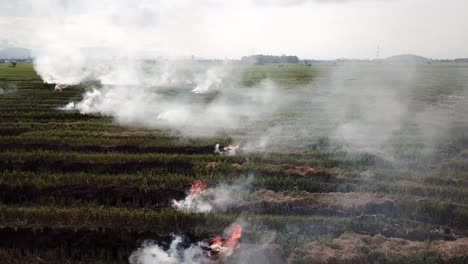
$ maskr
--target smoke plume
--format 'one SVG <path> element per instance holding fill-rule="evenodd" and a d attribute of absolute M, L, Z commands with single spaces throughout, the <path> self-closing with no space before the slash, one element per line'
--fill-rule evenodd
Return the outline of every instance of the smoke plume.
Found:
<path fill-rule="evenodd" d="M 154 243 L 148 242 L 144 242 L 143 244 L 137 251 L 133 252 L 129 258 L 129 262 L 132 264 L 177 264 L 208 263 L 208 259 L 200 253 L 198 249 L 203 245 L 200 243 L 194 244 L 187 248 L 181 248 L 182 239 L 183 238 L 179 236 L 175 236 L 172 241 L 168 249 L 165 251 L 162 247 Z"/>
<path fill-rule="evenodd" d="M 257 242 L 250 242 L 242 236 L 238 242 L 233 245 L 223 245 L 220 252 L 213 255 L 212 250 L 217 248 L 212 245 L 213 238 L 209 237 L 201 241 L 189 243 L 181 236 L 173 236 L 171 243 L 168 247 L 164 247 L 153 242 L 149 241 L 145 241 L 140 248 L 135 251 L 130 255 L 129 260 L 130 264 L 198 264 L 219 263 L 242 264 L 257 264 L 284 263 L 279 250 L 273 243 L 275 236 L 273 233 L 268 233 L 257 239 Z M 234 231 L 240 228 L 250 233 L 252 228 L 243 218 L 240 218 L 224 230 L 222 238 L 217 238 L 227 241 Z"/>
<path fill-rule="evenodd" d="M 228 184 L 222 183 L 212 188 L 201 189 L 194 192 L 190 192 L 185 199 L 178 201 L 174 200 L 172 206 L 177 209 L 189 212 L 195 212 L 206 213 L 214 211 L 225 211 L 235 205 L 239 205 L 246 202 L 244 201 L 245 191 L 249 189 L 253 180 L 252 175 L 245 180 L 237 182 L 233 184 Z"/>

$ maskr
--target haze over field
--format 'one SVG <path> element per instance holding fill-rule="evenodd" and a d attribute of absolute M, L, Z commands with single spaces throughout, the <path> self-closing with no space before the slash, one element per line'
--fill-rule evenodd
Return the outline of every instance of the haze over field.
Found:
<path fill-rule="evenodd" d="M 30 47 L 33 53 L 35 69 L 45 82 L 75 85 L 87 81 L 98 81 L 102 87 L 91 87 L 81 101 L 70 102 L 64 109 L 111 116 L 120 124 L 153 128 L 171 128 L 185 136 L 211 136 L 228 129 L 241 131 L 242 136 L 234 137 L 234 141 L 247 141 L 250 149 L 266 149 L 272 145 L 272 138 L 282 136 L 296 141 L 281 141 L 285 145 L 311 141 L 311 135 L 326 135 L 341 143 L 370 151 L 380 150 L 406 129 L 402 124 L 410 124 L 416 127 L 412 134 L 423 138 L 426 143 L 441 139 L 445 133 L 426 133 L 436 129 L 433 117 L 449 122 L 451 113 L 438 107 L 412 107 L 416 102 L 409 99 L 418 87 L 425 84 L 431 73 L 423 69 L 409 66 L 398 69 L 390 67 L 376 69 L 345 66 L 319 73 L 322 81 L 303 82 L 295 88 L 294 94 L 283 88 L 292 86 L 282 84 L 268 76 L 253 84 L 242 83 L 245 73 L 231 65 L 200 66 L 195 62 L 183 62 L 159 60 L 157 67 L 137 59 L 182 58 L 193 54 L 209 57 L 238 57 L 251 51 L 270 53 L 286 51 L 304 56 L 325 57 L 353 56 L 358 57 L 373 57 L 379 44 L 384 47 L 382 53 L 411 52 L 448 57 L 466 54 L 468 46 L 463 44 L 468 22 L 461 18 L 468 4 L 464 1 L 452 0 L 450 5 L 437 1 L 276 1 L 246 0 L 231 2 L 209 0 L 199 2 L 182 0 L 174 1 L 51 1 L 41 2 L 22 0 L 17 2 L 4 2 L 0 21 L 8 41 Z M 452 95 L 464 97 L 466 89 L 460 82 L 454 86 L 433 92 L 432 96 Z M 279 115 L 289 115 L 288 122 L 274 120 Z M 465 72 L 460 72 L 456 79 L 466 79 Z M 270 122 L 266 129 L 262 122 Z M 349 96 L 353 96 L 356 100 L 348 101 Z"/>

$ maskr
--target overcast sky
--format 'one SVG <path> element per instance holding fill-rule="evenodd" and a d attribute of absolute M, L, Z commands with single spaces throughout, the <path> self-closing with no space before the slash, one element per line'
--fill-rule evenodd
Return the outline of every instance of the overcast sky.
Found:
<path fill-rule="evenodd" d="M 250 54 L 293 54 L 303 58 L 329 59 L 334 58 L 375 58 L 378 45 L 382 57 L 405 53 L 410 53 L 435 58 L 468 57 L 468 0 L 240 0 L 236 1 L 214 0 L 81 0 L 0 0 L 0 46 L 13 45 L 51 52 L 72 52 L 77 49 L 95 47 L 99 50 L 106 49 L 132 54 L 146 54 L 166 56 L 186 56 L 195 55 L 199 57 L 234 58 Z"/>

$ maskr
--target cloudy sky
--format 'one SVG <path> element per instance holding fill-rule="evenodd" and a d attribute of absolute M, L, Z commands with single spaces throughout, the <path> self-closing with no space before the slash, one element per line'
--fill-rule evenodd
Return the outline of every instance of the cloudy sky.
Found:
<path fill-rule="evenodd" d="M 304 58 L 328 59 L 333 58 L 375 58 L 377 47 L 380 46 L 381 57 L 404 53 L 411 53 L 434 58 L 445 58 L 468 57 L 468 1 L 464 0 L 240 0 L 236 1 L 214 0 L 84 0 L 0 0 L 0 46 L 14 45 L 30 48 L 37 51 L 68 52 L 79 49 L 111 50 L 123 53 L 162 56 L 189 56 L 193 54 L 199 57 L 234 58 L 249 54 L 294 54 Z"/>

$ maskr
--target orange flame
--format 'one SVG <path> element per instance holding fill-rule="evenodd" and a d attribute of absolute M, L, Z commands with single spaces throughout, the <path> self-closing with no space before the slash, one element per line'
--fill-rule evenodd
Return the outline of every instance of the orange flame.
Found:
<path fill-rule="evenodd" d="M 189 191 L 189 195 L 192 196 L 200 193 L 207 189 L 207 187 L 205 183 L 203 181 L 199 180 L 192 185 Z"/>
<path fill-rule="evenodd" d="M 231 234 L 227 240 L 223 243 L 223 246 L 233 248 L 239 248 L 239 239 L 241 238 L 243 229 L 241 225 L 235 225 Z"/>
<path fill-rule="evenodd" d="M 220 235 L 207 240 L 209 246 L 204 249 L 206 253 L 211 259 L 215 260 L 222 256 L 228 256 L 232 254 L 234 249 L 238 249 L 240 247 L 239 240 L 241 238 L 243 229 L 241 225 L 235 225 L 229 237 L 225 240 L 222 239 Z"/>
<path fill-rule="evenodd" d="M 217 236 L 215 237 L 210 239 L 209 242 L 210 245 L 217 245 L 222 246 L 223 244 L 223 242 L 221 236 Z"/>
<path fill-rule="evenodd" d="M 238 145 L 234 146 L 230 144 L 231 145 L 229 145 L 223 148 L 226 150 L 235 150 L 239 148 L 239 146 Z"/>

